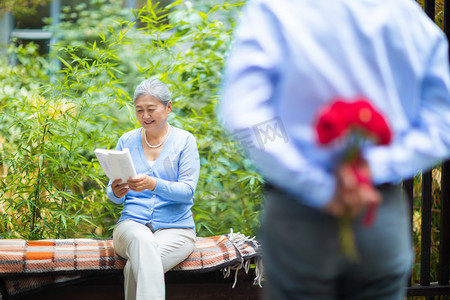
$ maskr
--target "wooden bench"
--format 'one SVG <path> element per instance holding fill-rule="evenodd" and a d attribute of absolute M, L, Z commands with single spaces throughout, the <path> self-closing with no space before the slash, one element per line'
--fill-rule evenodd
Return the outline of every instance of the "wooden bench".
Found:
<path fill-rule="evenodd" d="M 3 299 L 83 299 L 123 299 L 123 268 L 126 262 L 114 252 L 112 240 L 76 239 L 67 239 L 63 240 L 45 240 L 37 241 L 15 240 L 0 240 L 0 285 Z M 240 234 L 231 234 L 197 239 L 195 250 L 188 258 L 166 274 L 166 299 L 257 299 L 259 294 L 262 266 L 259 254 L 259 243 Z"/>

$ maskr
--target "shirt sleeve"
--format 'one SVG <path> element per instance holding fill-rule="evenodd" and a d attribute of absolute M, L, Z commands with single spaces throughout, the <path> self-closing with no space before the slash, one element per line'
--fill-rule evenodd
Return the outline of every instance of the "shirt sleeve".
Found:
<path fill-rule="evenodd" d="M 277 25 L 276 17 L 260 4 L 253 2 L 249 2 L 240 25 L 237 29 L 233 49 L 227 63 L 226 75 L 223 87 L 223 95 L 219 113 L 222 121 L 231 134 L 240 140 L 259 170 L 268 181 L 291 194 L 298 196 L 305 204 L 315 207 L 323 207 L 331 198 L 334 192 L 336 183 L 333 174 L 312 162 L 302 153 L 301 148 L 289 141 L 289 134 L 287 140 L 279 139 L 275 142 L 266 144 L 263 148 L 259 146 L 260 142 L 254 134 L 256 125 L 272 120 L 276 120 L 279 116 L 277 112 L 277 90 L 281 88 L 279 79 L 283 72 L 284 41 Z M 246 131 L 250 134 L 239 134 Z M 248 148 L 244 145 L 253 145 Z"/>
<path fill-rule="evenodd" d="M 437 164 L 442 160 L 450 156 L 450 89 L 448 43 L 443 33 L 440 32 L 432 45 L 427 66 L 422 83 L 420 95 L 421 99 L 416 115 L 410 122 L 409 128 L 397 133 L 392 145 L 384 147 L 369 148 L 364 154 L 371 168 L 374 182 L 379 183 L 395 180 L 399 178 L 408 178 L 414 176 L 416 171 L 421 169 L 426 170 Z"/>
<path fill-rule="evenodd" d="M 155 194 L 170 201 L 186 202 L 190 202 L 195 192 L 199 176 L 200 168 L 200 160 L 197 145 L 193 135 L 189 134 L 185 145 L 180 154 L 178 162 L 178 176 L 177 181 L 170 181 L 159 178 L 156 178 L 156 185 L 153 191 Z"/>

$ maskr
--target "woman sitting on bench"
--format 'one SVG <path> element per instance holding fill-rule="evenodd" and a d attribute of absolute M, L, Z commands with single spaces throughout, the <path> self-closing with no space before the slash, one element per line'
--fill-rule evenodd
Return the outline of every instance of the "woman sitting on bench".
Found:
<path fill-rule="evenodd" d="M 198 150 L 194 136 L 189 132 L 173 127 L 166 121 L 172 107 L 171 93 L 165 84 L 155 79 L 148 79 L 141 82 L 134 92 L 134 103 L 137 119 L 142 127 L 128 132 L 120 137 L 116 149 L 121 150 L 128 147 L 138 175 L 125 182 L 118 180 L 109 183 L 107 190 L 108 197 L 112 202 L 123 205 L 121 216 L 113 232 L 114 247 L 117 254 L 128 260 L 124 270 L 126 299 L 164 299 L 165 295 L 164 274 L 186 258 L 193 251 L 196 237 L 195 228 L 191 210 L 194 194 L 198 180 L 200 167 Z"/>

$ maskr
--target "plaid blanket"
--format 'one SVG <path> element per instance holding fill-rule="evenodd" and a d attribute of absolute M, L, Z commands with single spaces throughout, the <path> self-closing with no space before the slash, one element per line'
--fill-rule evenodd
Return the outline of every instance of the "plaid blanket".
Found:
<path fill-rule="evenodd" d="M 0 240 L 0 268 L 1 290 L 4 299 L 45 286 L 79 279 L 83 276 L 101 273 L 121 273 L 126 261 L 115 253 L 112 240 L 80 239 L 64 239 L 31 241 L 15 239 L 9 240 Z M 244 262 L 258 255 L 258 243 L 250 239 L 244 241 L 236 239 L 236 234 L 208 237 L 198 237 L 194 250 L 189 257 L 171 270 L 175 272 L 203 272 L 230 267 L 243 266 Z"/>

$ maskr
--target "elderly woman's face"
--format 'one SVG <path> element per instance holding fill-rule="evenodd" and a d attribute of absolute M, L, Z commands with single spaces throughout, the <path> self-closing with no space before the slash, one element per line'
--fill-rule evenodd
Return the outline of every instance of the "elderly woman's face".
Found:
<path fill-rule="evenodd" d="M 170 100 L 167 107 L 155 97 L 148 95 L 143 95 L 136 99 L 135 104 L 135 109 L 137 118 L 141 126 L 148 131 L 160 129 L 164 128 L 167 121 L 167 117 L 171 110 L 172 104 Z"/>

